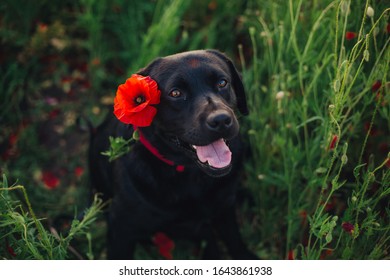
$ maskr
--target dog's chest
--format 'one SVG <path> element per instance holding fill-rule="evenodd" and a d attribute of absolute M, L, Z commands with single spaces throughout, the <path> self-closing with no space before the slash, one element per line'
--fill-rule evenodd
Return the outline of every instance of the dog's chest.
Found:
<path fill-rule="evenodd" d="M 152 189 L 155 191 L 145 194 L 147 199 L 151 199 L 152 203 L 169 211 L 176 213 L 176 215 L 181 215 L 197 217 L 208 216 L 213 216 L 217 214 L 225 207 L 233 202 L 234 198 L 234 187 L 230 184 L 226 184 L 226 181 L 216 178 L 212 178 L 199 172 L 184 172 L 175 175 L 166 180 L 160 180 Z"/>

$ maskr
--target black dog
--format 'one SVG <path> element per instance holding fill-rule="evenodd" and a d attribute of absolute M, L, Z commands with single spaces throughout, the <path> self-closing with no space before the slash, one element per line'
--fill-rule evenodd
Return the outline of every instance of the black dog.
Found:
<path fill-rule="evenodd" d="M 240 236 L 235 216 L 235 196 L 242 155 L 242 147 L 238 136 L 239 126 L 235 113 L 236 108 L 243 115 L 248 114 L 243 84 L 232 62 L 220 52 L 212 50 L 201 50 L 182 53 L 157 59 L 137 74 L 149 76 L 157 82 L 161 95 L 160 103 L 156 106 L 157 113 L 151 126 L 138 129 L 143 139 L 133 145 L 131 152 L 111 163 L 100 153 L 109 149 L 109 136 L 129 138 L 133 135 L 133 128 L 120 122 L 114 117 L 108 118 L 97 130 L 93 138 L 90 153 L 90 171 L 93 186 L 108 197 L 113 197 L 108 220 L 108 259 L 132 259 L 136 243 L 151 240 L 151 236 L 157 232 L 163 232 L 172 238 L 184 238 L 196 241 L 206 240 L 207 244 L 203 252 L 203 258 L 214 259 L 221 258 L 217 240 L 222 240 L 233 259 L 251 259 L 256 257 L 247 250 Z"/>

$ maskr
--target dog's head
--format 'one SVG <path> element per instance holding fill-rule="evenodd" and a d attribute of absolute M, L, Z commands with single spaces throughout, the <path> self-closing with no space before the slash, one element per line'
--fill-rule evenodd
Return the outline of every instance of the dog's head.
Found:
<path fill-rule="evenodd" d="M 162 139 L 166 143 L 174 149 L 182 152 L 189 158 L 195 161 L 201 169 L 211 176 L 223 176 L 230 172 L 231 166 L 231 152 L 229 148 L 229 141 L 238 135 L 239 126 L 235 112 L 237 111 L 246 116 L 248 112 L 243 84 L 238 73 L 230 59 L 218 51 L 210 50 L 204 50 L 181 53 L 157 59 L 146 67 L 140 70 L 138 74 L 145 76 L 149 76 L 156 81 L 161 92 L 161 100 L 157 107 L 157 114 L 151 126 Z"/>

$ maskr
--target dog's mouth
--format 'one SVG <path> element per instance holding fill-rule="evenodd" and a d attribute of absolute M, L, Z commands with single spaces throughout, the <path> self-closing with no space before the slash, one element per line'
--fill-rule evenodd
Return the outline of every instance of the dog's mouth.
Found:
<path fill-rule="evenodd" d="M 221 138 L 207 145 L 198 145 L 190 144 L 176 137 L 171 138 L 171 140 L 176 146 L 185 151 L 187 155 L 194 159 L 197 164 L 204 172 L 213 177 L 219 177 L 227 175 L 231 171 L 232 165 L 232 152 L 230 151 L 229 144 L 225 139 Z"/>

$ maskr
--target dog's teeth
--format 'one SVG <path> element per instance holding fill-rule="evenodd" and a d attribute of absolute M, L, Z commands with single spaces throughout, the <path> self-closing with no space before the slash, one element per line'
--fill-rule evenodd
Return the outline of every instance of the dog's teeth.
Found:
<path fill-rule="evenodd" d="M 196 149 L 198 148 L 194 145 L 191 145 L 193 149 L 197 150 Z"/>

